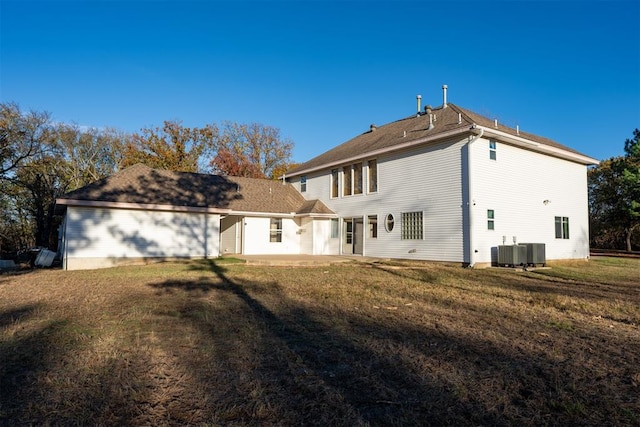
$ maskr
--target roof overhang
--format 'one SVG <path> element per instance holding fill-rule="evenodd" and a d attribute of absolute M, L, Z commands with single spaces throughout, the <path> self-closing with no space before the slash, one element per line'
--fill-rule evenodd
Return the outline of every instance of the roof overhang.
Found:
<path fill-rule="evenodd" d="M 60 198 L 56 200 L 56 205 L 81 207 L 104 208 L 120 209 L 141 210 L 166 211 L 177 212 L 203 213 L 218 214 L 228 214 L 232 213 L 232 210 L 227 208 L 205 207 L 177 206 L 172 205 L 156 204 L 132 203 L 85 200 L 68 199 Z"/>
<path fill-rule="evenodd" d="M 399 151 L 432 142 L 470 133 L 470 127 L 462 127 L 453 130 L 436 134 L 406 142 L 406 143 L 397 144 L 387 147 L 381 149 L 364 152 L 358 155 L 332 162 L 326 163 L 316 166 L 300 170 L 286 175 L 287 177 L 303 175 L 309 173 L 365 159 L 388 153 Z"/>
<path fill-rule="evenodd" d="M 471 131 L 479 135 L 482 130 L 484 137 L 493 137 L 501 141 L 526 149 L 586 165 L 596 165 L 600 162 L 593 158 L 574 152 L 565 150 L 531 140 L 492 128 L 478 125 L 473 125 Z"/>

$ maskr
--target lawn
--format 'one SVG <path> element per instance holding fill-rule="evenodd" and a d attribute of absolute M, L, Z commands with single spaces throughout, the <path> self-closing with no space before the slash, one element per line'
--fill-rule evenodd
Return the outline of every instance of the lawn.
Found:
<path fill-rule="evenodd" d="M 350 263 L 324 267 L 260 267 L 216 261 L 166 263 L 89 271 L 42 270 L 0 276 L 0 424 L 5 425 L 377 425 L 640 425 L 640 259 L 596 258 L 588 262 L 553 264 L 552 268 L 523 272 L 496 269 L 474 270 L 436 263 Z"/>

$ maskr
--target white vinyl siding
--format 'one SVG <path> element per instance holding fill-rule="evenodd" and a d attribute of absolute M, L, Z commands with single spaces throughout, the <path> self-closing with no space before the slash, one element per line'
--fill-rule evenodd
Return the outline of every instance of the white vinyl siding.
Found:
<path fill-rule="evenodd" d="M 377 192 L 364 194 L 357 197 L 342 197 L 326 200 L 326 194 L 330 194 L 331 171 L 327 168 L 322 175 L 308 176 L 308 198 L 319 198 L 343 218 L 356 218 L 376 214 L 380 220 L 378 237 L 374 239 L 368 238 L 365 232 L 364 255 L 378 257 L 408 258 L 463 262 L 462 182 L 461 177 L 462 149 L 467 139 L 463 141 L 451 141 L 376 157 Z M 401 213 L 423 211 L 424 240 L 401 240 Z M 393 214 L 396 224 L 391 232 L 385 231 L 385 222 L 388 214 Z M 366 165 L 369 159 L 365 157 L 361 161 Z M 363 174 L 368 177 L 368 170 Z"/>
<path fill-rule="evenodd" d="M 487 154 L 488 141 L 479 139 L 471 145 L 472 170 L 474 174 L 472 178 L 473 240 L 475 262 L 491 263 L 493 247 L 494 259 L 497 245 L 514 243 L 545 243 L 547 259 L 586 259 L 589 255 L 587 181 L 586 166 L 526 150 L 503 143 L 499 144 L 500 156 L 499 161 L 491 160 Z M 555 239 L 555 217 L 560 214 L 571 219 L 570 239 Z M 487 230 L 487 210 L 493 210 L 500 216 L 495 222 L 495 230 Z"/>
<path fill-rule="evenodd" d="M 271 231 L 270 226 L 271 222 L 271 218 L 261 217 L 244 217 L 244 230 L 243 253 L 247 255 L 276 254 L 301 254 L 299 225 L 291 218 L 282 218 L 282 225 L 281 242 L 271 242 Z"/>
<path fill-rule="evenodd" d="M 67 210 L 65 260 L 67 269 L 108 267 L 116 264 L 117 259 L 139 259 L 183 257 L 188 258 L 217 257 L 219 254 L 219 215 L 196 213 L 94 208 L 69 207 Z"/>

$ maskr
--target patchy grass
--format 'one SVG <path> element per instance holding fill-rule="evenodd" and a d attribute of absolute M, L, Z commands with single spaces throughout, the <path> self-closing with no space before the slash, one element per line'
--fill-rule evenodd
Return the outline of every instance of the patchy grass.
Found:
<path fill-rule="evenodd" d="M 0 276 L 0 424 L 267 425 L 640 425 L 640 259 L 598 258 L 588 263 L 558 263 L 551 269 L 517 273 L 503 269 L 470 270 L 448 265 L 424 263 L 365 263 L 305 268 L 255 267 L 224 260 L 159 264 L 100 270 L 70 272 L 47 270 Z"/>

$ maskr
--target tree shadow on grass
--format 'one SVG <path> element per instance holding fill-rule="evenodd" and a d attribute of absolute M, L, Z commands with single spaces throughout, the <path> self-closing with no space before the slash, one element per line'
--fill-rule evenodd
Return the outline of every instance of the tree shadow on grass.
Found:
<path fill-rule="evenodd" d="M 209 391 L 210 395 L 219 396 L 211 401 L 212 410 L 237 408 L 220 418 L 220 413 L 209 416 L 223 422 L 326 425 L 503 425 L 509 424 L 495 408 L 488 408 L 464 391 L 465 386 L 452 377 L 448 381 L 427 373 L 419 363 L 428 363 L 434 348 L 428 344 L 409 350 L 403 341 L 408 337 L 422 343 L 441 343 L 438 352 L 454 346 L 465 357 L 480 358 L 479 354 L 454 338 L 444 338 L 439 332 L 421 331 L 406 324 L 385 325 L 358 315 L 345 315 L 337 325 L 331 318 L 337 313 L 303 306 L 287 299 L 277 283 L 250 283 L 228 277 L 223 266 L 212 261 L 202 268 L 214 273 L 216 281 L 167 281 L 152 286 L 165 292 L 178 290 L 210 296 L 216 301 L 224 300 L 225 306 L 206 300 L 192 299 L 182 307 L 182 317 L 187 319 L 210 341 L 211 357 L 228 368 L 223 380 L 218 376 L 200 378 L 203 383 L 218 384 L 218 389 Z M 224 323 L 225 316 L 234 316 L 237 322 Z M 220 383 L 225 381 L 224 392 L 220 392 Z M 483 362 L 492 357 L 485 353 Z M 411 359 L 416 356 L 420 362 Z"/>

